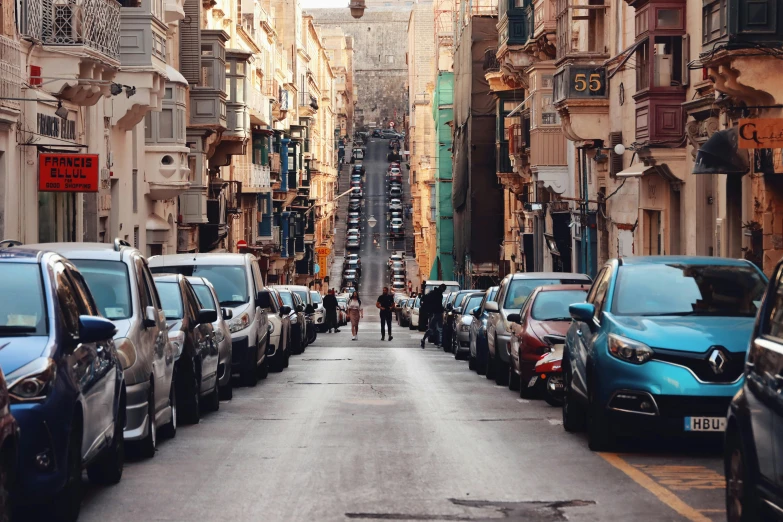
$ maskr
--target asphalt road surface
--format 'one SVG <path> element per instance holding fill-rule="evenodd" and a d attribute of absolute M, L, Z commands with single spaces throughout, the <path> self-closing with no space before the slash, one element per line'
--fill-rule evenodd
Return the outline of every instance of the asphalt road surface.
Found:
<path fill-rule="evenodd" d="M 121 484 L 107 488 L 89 486 L 80 520 L 91 522 L 120 521 L 340 521 L 348 520 L 471 521 L 601 521 L 724 520 L 720 446 L 696 441 L 634 440 L 617 453 L 596 454 L 589 450 L 584 436 L 565 433 L 561 425 L 561 412 L 541 401 L 525 400 L 470 371 L 464 363 L 430 345 L 419 349 L 420 333 L 395 326 L 393 342 L 382 342 L 374 302 L 385 273 L 386 253 L 373 252 L 364 244 L 362 286 L 366 314 L 356 343 L 350 340 L 349 327 L 336 334 L 323 334 L 281 374 L 272 373 L 255 388 L 236 388 L 233 400 L 221 403 L 219 412 L 204 415 L 199 425 L 179 427 L 176 439 L 161 441 L 155 458 L 128 462 Z M 378 154 L 369 152 L 367 209 L 386 230 L 380 194 L 383 177 L 371 170 Z"/>

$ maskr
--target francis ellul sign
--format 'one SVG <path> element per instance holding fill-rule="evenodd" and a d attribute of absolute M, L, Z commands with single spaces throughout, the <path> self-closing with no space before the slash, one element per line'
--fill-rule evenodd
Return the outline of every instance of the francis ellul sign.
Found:
<path fill-rule="evenodd" d="M 94 154 L 53 154 L 48 153 L 39 155 L 39 191 L 44 192 L 98 192 L 99 184 L 99 156 Z"/>

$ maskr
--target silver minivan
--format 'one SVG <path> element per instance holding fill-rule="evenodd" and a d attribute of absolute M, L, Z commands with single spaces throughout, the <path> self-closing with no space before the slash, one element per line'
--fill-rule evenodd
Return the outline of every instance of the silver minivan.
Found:
<path fill-rule="evenodd" d="M 96 243 L 51 243 L 26 246 L 55 251 L 67 258 L 76 265 L 90 288 L 100 313 L 115 324 L 117 330 L 114 340 L 126 380 L 126 421 L 124 439 L 137 445 L 141 455 L 148 458 L 154 457 L 157 441 L 157 429 L 162 428 L 170 437 L 176 433 L 176 404 L 172 382 L 174 370 L 175 353 L 168 340 L 168 329 L 159 296 L 144 256 L 127 242 L 117 239 L 114 244 Z"/>
<path fill-rule="evenodd" d="M 232 357 L 231 372 L 239 374 L 244 385 L 255 386 L 259 378 L 266 378 L 268 371 L 266 356 L 269 343 L 268 320 L 266 312 L 259 306 L 259 293 L 263 291 L 264 286 L 257 260 L 252 254 L 214 253 L 194 253 L 153 256 L 148 260 L 152 273 L 178 273 L 187 276 L 205 277 L 212 284 L 220 301 L 220 307 L 231 311 L 232 317 L 228 322 L 232 343 Z"/>

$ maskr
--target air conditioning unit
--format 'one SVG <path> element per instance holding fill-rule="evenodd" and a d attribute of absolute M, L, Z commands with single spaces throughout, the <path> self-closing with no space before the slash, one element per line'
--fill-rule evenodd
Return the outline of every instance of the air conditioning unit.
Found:
<path fill-rule="evenodd" d="M 667 87 L 671 85 L 672 71 L 672 56 L 667 54 L 659 54 L 655 56 L 655 81 L 654 85 L 659 86 L 665 86 Z"/>

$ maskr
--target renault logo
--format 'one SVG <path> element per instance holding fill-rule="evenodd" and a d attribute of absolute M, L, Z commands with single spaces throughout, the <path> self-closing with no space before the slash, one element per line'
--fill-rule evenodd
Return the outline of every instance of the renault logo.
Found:
<path fill-rule="evenodd" d="M 708 358 L 709 363 L 712 370 L 715 375 L 720 375 L 724 372 L 724 368 L 727 362 L 727 358 L 723 351 L 719 349 L 713 349 Z"/>

